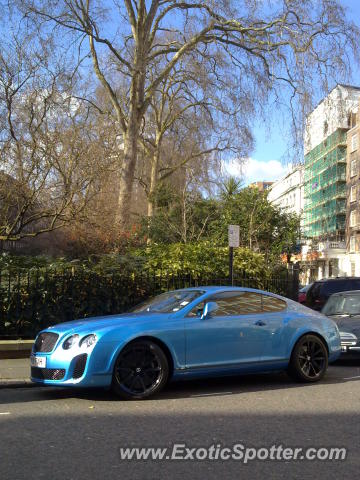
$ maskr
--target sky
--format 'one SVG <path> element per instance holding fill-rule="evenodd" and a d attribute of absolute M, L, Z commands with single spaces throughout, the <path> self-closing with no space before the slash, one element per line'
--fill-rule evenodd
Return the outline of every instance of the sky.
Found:
<path fill-rule="evenodd" d="M 274 114 L 274 118 L 270 120 L 272 125 L 270 133 L 260 121 L 254 125 L 255 147 L 250 156 L 241 167 L 240 162 L 232 161 L 226 166 L 226 170 L 230 175 L 239 176 L 244 175 L 244 184 L 246 185 L 255 181 L 273 181 L 279 179 L 288 172 L 290 167 L 287 155 L 288 144 L 282 133 L 281 122 L 276 120 L 276 114 Z M 341 3 L 348 7 L 349 11 L 349 17 L 360 26 L 360 0 L 341 0 Z M 349 83 L 355 85 L 360 86 L 360 72 L 356 71 Z"/>

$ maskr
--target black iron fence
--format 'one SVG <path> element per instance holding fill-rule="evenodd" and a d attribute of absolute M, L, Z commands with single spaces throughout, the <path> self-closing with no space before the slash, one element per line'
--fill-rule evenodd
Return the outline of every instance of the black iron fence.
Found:
<path fill-rule="evenodd" d="M 229 279 L 212 276 L 193 277 L 189 275 L 174 275 L 169 272 L 144 272 L 125 273 L 119 272 L 99 273 L 83 269 L 69 269 L 61 272 L 39 268 L 26 271 L 14 271 L 0 272 L 0 338 L 32 338 L 37 331 L 50 325 L 74 319 L 125 312 L 134 305 L 152 296 L 168 290 L 206 285 L 229 285 Z M 252 277 L 243 272 L 234 272 L 234 285 L 239 286 L 262 289 L 291 298 L 297 299 L 299 284 L 298 270 L 287 270 L 275 275 L 261 277 Z"/>

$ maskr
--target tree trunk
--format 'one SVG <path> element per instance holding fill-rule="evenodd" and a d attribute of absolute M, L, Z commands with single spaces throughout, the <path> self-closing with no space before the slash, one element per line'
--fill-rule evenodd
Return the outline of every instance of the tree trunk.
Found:
<path fill-rule="evenodd" d="M 130 107 L 127 127 L 124 136 L 124 156 L 120 176 L 117 222 L 121 232 L 128 230 L 131 218 L 132 192 L 137 161 L 138 143 L 140 132 L 140 123 L 142 115 L 140 106 L 143 105 L 144 98 L 145 78 L 144 52 L 142 50 L 142 41 L 140 38 L 140 47 L 137 45 L 134 58 L 134 68 L 135 72 L 130 91 Z"/>
<path fill-rule="evenodd" d="M 159 159 L 159 148 L 156 148 L 152 157 L 151 168 L 150 180 L 149 191 L 147 206 L 147 216 L 151 219 L 154 215 L 154 210 L 155 204 L 154 197 L 157 185 L 157 178 Z"/>
<path fill-rule="evenodd" d="M 118 208 L 116 218 L 116 222 L 120 230 L 123 231 L 129 228 L 131 214 L 130 209 L 132 202 L 132 193 L 137 156 L 139 129 L 139 123 L 134 114 L 129 123 L 128 128 L 124 136 L 124 152 L 123 163 L 121 168 L 119 185 Z"/>

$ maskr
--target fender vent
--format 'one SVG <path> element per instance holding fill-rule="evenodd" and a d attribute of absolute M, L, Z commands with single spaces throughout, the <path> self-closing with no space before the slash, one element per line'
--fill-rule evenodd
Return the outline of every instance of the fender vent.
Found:
<path fill-rule="evenodd" d="M 87 354 L 82 354 L 75 357 L 75 365 L 73 374 L 73 378 L 75 379 L 79 378 L 83 375 L 86 365 L 87 358 Z"/>

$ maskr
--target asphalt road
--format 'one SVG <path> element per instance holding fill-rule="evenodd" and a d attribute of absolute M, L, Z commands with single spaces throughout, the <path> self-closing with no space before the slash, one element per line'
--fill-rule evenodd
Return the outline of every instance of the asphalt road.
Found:
<path fill-rule="evenodd" d="M 285 374 L 254 376 L 177 383 L 169 386 L 157 399 L 138 402 L 121 402 L 109 392 L 42 388 L 0 389 L 0 479 L 60 479 L 64 480 L 101 479 L 262 479 L 266 478 L 287 479 L 358 478 L 360 469 L 360 361 L 330 367 L 326 378 L 320 384 L 304 385 L 292 383 Z M 119 448 L 129 446 L 166 446 L 184 442 L 190 447 L 218 444 L 229 446 L 238 443 L 253 447 L 269 447 L 274 444 L 301 447 L 345 446 L 348 450 L 347 458 L 344 462 L 334 461 L 254 461 L 245 465 L 238 461 L 180 461 L 125 461 L 120 459 Z"/>

